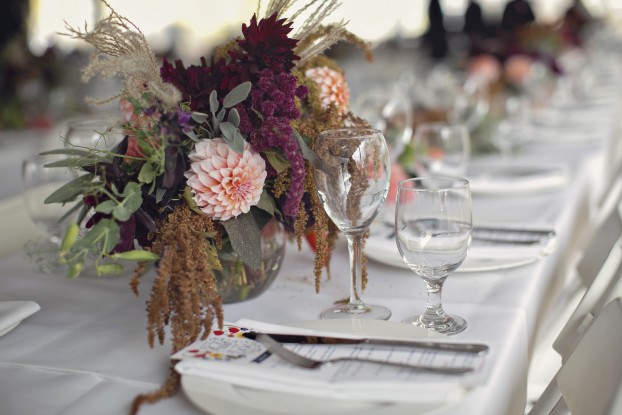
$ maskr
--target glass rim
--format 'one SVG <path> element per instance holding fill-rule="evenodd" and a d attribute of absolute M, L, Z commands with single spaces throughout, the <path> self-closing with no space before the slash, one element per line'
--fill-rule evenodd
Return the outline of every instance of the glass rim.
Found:
<path fill-rule="evenodd" d="M 464 178 L 452 176 L 426 176 L 422 177 L 418 177 L 405 179 L 398 182 L 398 191 L 402 189 L 414 191 L 446 191 L 448 190 L 470 188 L 470 184 L 468 180 Z M 448 186 L 433 188 L 420 188 L 408 186 L 411 183 L 422 183 L 425 181 L 445 181 Z"/>
<path fill-rule="evenodd" d="M 433 121 L 431 122 L 424 122 L 417 125 L 415 129 L 415 134 L 419 129 L 428 130 L 437 130 L 443 128 L 466 130 L 468 131 L 466 124 L 462 123 L 452 123 L 441 121 Z"/>
<path fill-rule="evenodd" d="M 324 130 L 319 133 L 318 137 L 329 139 L 358 138 L 363 138 L 383 134 L 381 130 L 370 127 L 347 127 L 345 128 L 341 128 Z M 343 133 L 351 133 L 353 132 L 357 132 L 357 135 L 348 136 Z"/>

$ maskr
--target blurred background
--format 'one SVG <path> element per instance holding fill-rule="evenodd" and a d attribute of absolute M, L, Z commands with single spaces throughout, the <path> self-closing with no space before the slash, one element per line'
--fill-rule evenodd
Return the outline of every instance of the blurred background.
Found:
<path fill-rule="evenodd" d="M 410 105 L 432 108 L 450 105 L 442 102 L 445 85 L 456 80 L 455 76 L 449 80 L 438 65 L 444 66 L 452 73 L 469 69 L 473 57 L 487 55 L 502 63 L 519 49 L 528 57 L 559 56 L 559 50 L 580 40 L 572 38 L 586 21 L 604 21 L 615 31 L 622 13 L 622 0 L 533 0 L 526 2 L 529 13 L 525 14 L 520 5 L 514 18 L 506 16 L 513 1 L 499 0 L 343 0 L 342 5 L 330 20 L 349 20 L 349 30 L 373 43 L 377 61 L 370 65 L 360 65 L 363 55 L 342 45 L 330 51 L 344 66 L 354 102 L 361 91 L 372 83 L 385 89 L 394 87 L 385 85 L 387 81 L 401 81 Z M 107 14 L 105 7 L 97 0 L 3 0 L 3 12 L 0 17 L 0 131 L 30 128 L 49 128 L 59 121 L 75 115 L 99 111 L 112 111 L 111 107 L 93 108 L 84 104 L 84 96 L 107 96 L 115 80 L 80 83 L 80 72 L 90 52 L 86 44 L 64 36 L 66 26 L 93 28 L 95 22 Z M 121 14 L 133 21 L 145 34 L 156 55 L 183 59 L 186 64 L 198 63 L 200 56 L 209 56 L 213 48 L 240 33 L 241 24 L 249 21 L 257 6 L 256 0 L 186 0 L 179 2 L 160 0 L 109 0 L 110 4 Z M 530 25 L 531 31 L 520 39 L 531 36 L 529 50 L 515 37 L 516 27 Z M 423 78 L 428 86 L 440 84 L 427 98 L 418 84 Z M 438 80 L 428 79 L 432 67 Z"/>

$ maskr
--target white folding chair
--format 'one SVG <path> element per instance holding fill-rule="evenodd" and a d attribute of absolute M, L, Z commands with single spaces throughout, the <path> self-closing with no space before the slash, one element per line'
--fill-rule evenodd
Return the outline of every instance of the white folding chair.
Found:
<path fill-rule="evenodd" d="M 530 415 L 557 415 L 561 414 L 584 415 L 622 415 L 622 299 L 618 297 L 607 304 L 589 326 L 545 391 L 528 413 Z"/>
<path fill-rule="evenodd" d="M 600 312 L 606 304 L 614 298 L 622 296 L 622 237 L 619 237 L 609 253 L 596 276 L 562 329 L 553 344 L 553 348 L 561 355 L 562 363 L 577 343 L 596 314 Z"/>

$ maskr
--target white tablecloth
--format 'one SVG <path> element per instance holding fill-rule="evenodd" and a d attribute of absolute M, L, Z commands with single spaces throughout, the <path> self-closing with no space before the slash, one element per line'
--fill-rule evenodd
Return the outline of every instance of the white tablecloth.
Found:
<path fill-rule="evenodd" d="M 67 280 L 63 275 L 45 275 L 36 273 L 19 248 L 25 237 L 17 231 L 2 234 L 2 250 L 6 255 L 0 259 L 0 292 L 15 299 L 36 301 L 42 307 L 39 312 L 23 321 L 16 329 L 0 338 L 0 414 L 126 414 L 132 399 L 137 393 L 154 390 L 166 379 L 169 366 L 169 344 L 149 349 L 147 344 L 145 302 L 150 289 L 149 277 L 141 284 L 141 298 L 134 298 L 125 278 Z M 471 391 L 458 403 L 434 412 L 438 414 L 523 414 L 529 351 L 541 317 L 558 285 L 559 276 L 572 247 L 572 241 L 588 218 L 589 200 L 601 177 L 589 173 L 594 161 L 602 156 L 607 142 L 601 141 L 538 144 L 530 147 L 521 157 L 536 162 L 566 162 L 572 171 L 570 184 L 558 191 L 512 197 L 483 196 L 474 198 L 474 220 L 479 221 L 550 226 L 558 235 L 557 249 L 541 261 L 518 268 L 478 273 L 456 273 L 446 281 L 443 299 L 446 310 L 466 317 L 470 327 L 458 339 L 485 341 L 491 344 L 495 367 L 486 384 Z M 313 255 L 306 247 L 300 253 L 291 245 L 279 277 L 269 291 L 255 300 L 225 306 L 225 318 L 229 321 L 245 318 L 283 323 L 317 319 L 319 311 L 348 293 L 346 248 L 341 243 L 332 262 L 332 279 L 324 282 L 320 295 L 314 293 L 312 273 Z M 364 297 L 367 302 L 388 305 L 394 311 L 391 320 L 398 321 L 423 310 L 426 297 L 424 284 L 409 271 L 369 261 L 370 283 Z M 181 392 L 176 397 L 143 408 L 141 414 L 201 414 Z M 4 226 L 27 227 L 25 212 L 6 207 L 19 205 L 17 199 L 5 199 L 4 215 L 0 220 Z M 247 413 L 248 406 L 230 407 L 232 413 Z"/>

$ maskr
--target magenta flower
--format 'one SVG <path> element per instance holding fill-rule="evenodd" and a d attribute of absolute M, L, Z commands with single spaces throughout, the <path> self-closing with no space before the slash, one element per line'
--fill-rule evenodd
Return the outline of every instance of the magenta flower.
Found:
<path fill-rule="evenodd" d="M 186 171 L 187 184 L 191 187 L 195 202 L 200 209 L 214 219 L 224 221 L 250 211 L 250 207 L 257 204 L 261 196 L 266 175 L 266 169 L 265 162 L 260 155 L 252 150 L 250 144 L 245 143 L 243 154 L 237 153 L 231 149 L 222 138 L 216 138 L 199 141 L 189 155 L 191 163 L 190 170 Z"/>

